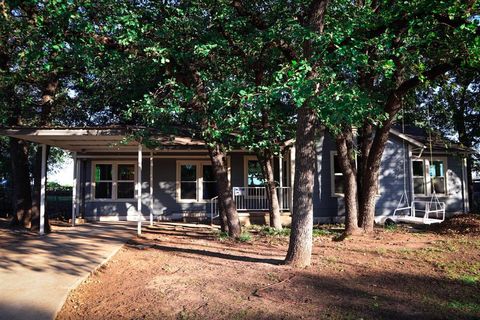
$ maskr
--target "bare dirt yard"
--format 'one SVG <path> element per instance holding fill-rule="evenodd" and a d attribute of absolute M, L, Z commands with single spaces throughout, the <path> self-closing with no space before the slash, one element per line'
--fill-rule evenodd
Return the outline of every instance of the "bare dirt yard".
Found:
<path fill-rule="evenodd" d="M 311 267 L 299 270 L 282 265 L 288 243 L 288 236 L 275 234 L 266 229 L 252 228 L 242 242 L 227 240 L 217 232 L 205 227 L 163 224 L 144 231 L 144 237 L 133 240 L 122 249 L 103 267 L 71 293 L 57 319 L 480 319 L 480 237 L 477 233 L 445 232 L 448 226 L 440 230 L 413 232 L 403 228 L 377 229 L 374 235 L 366 237 L 352 237 L 342 241 L 335 241 L 336 232 L 329 229 L 315 230 L 313 261 Z"/>

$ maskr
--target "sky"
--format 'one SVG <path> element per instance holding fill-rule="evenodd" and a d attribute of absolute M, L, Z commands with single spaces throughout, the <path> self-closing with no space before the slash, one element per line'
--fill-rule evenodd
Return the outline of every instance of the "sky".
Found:
<path fill-rule="evenodd" d="M 55 170 L 54 172 L 50 171 L 48 173 L 48 181 L 56 182 L 64 186 L 72 186 L 73 176 L 73 161 L 71 157 L 72 156 L 67 155 L 65 160 L 61 167 Z"/>

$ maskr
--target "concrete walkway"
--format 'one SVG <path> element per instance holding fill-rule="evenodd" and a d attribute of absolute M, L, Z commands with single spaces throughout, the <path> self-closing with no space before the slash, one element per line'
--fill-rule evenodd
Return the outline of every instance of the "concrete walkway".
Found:
<path fill-rule="evenodd" d="M 34 319 L 38 320 L 53 319 L 62 306 L 70 290 L 82 282 L 93 270 L 119 250 L 126 241 L 136 234 L 135 223 L 120 222 L 98 223 L 81 225 L 74 228 L 67 228 L 45 236 L 29 235 L 0 228 L 0 319 Z"/>

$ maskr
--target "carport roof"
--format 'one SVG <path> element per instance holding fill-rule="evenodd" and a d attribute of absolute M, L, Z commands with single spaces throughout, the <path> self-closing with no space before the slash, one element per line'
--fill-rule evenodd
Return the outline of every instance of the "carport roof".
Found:
<path fill-rule="evenodd" d="M 138 142 L 134 140 L 129 140 L 125 138 L 136 131 L 142 130 L 145 128 L 131 127 L 116 127 L 108 127 L 54 128 L 18 127 L 0 128 L 0 135 L 12 137 L 38 143 L 58 147 L 70 151 L 86 153 L 93 152 L 134 152 L 137 150 Z M 183 136 L 159 134 L 155 132 L 152 139 L 156 145 L 154 149 L 193 149 L 204 150 L 205 146 L 204 141 Z"/>

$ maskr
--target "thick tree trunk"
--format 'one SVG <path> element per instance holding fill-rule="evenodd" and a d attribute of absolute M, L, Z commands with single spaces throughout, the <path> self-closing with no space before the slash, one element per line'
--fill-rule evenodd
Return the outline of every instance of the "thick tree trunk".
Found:
<path fill-rule="evenodd" d="M 14 213 L 11 223 L 14 226 L 19 226 L 27 228 L 30 228 L 31 220 L 31 209 L 32 201 L 28 157 L 28 142 L 14 138 L 10 138 L 9 145 L 10 143 L 10 152 L 13 186 L 13 209 Z"/>
<path fill-rule="evenodd" d="M 40 205 L 41 183 L 42 157 L 42 150 L 40 145 L 36 151 L 35 157 L 35 161 L 33 170 L 34 182 L 33 192 L 32 211 L 32 216 L 31 231 L 38 231 L 40 227 Z M 51 228 L 49 223 L 48 212 L 46 209 L 44 219 L 45 232 L 47 233 L 51 232 Z M 47 145 L 47 160 L 51 148 Z"/>
<path fill-rule="evenodd" d="M 375 212 L 376 197 L 378 192 L 378 180 L 381 160 L 389 135 L 389 131 L 392 125 L 391 120 L 384 122 L 383 127 L 377 128 L 374 139 L 367 158 L 362 161 L 367 161 L 365 165 L 365 170 L 362 174 L 362 190 L 360 191 L 359 212 L 360 213 L 359 220 L 359 226 L 367 233 L 373 232 Z"/>
<path fill-rule="evenodd" d="M 340 167 L 343 175 L 344 185 L 345 219 L 345 228 L 344 235 L 351 235 L 359 233 L 358 220 L 358 209 L 357 186 L 357 181 L 355 165 L 355 160 L 353 152 L 353 136 L 351 131 L 349 131 L 336 138 L 337 151 Z"/>
<path fill-rule="evenodd" d="M 465 114 L 466 114 L 466 103 L 464 97 L 468 85 L 465 85 L 462 98 L 458 104 L 458 108 L 454 108 L 453 119 L 455 128 L 459 136 L 459 140 L 466 148 L 471 148 L 473 144 L 473 137 L 467 133 Z M 466 159 L 467 163 L 466 173 L 467 175 L 467 191 L 468 203 L 470 211 L 474 210 L 473 195 L 473 183 L 472 172 L 473 160 L 471 155 L 467 155 Z"/>
<path fill-rule="evenodd" d="M 304 267 L 310 265 L 312 248 L 313 214 L 313 191 L 316 153 L 315 152 L 315 139 L 316 117 L 316 113 L 306 105 L 299 109 L 298 113 L 296 135 L 295 171 L 293 195 L 292 225 L 289 246 L 286 258 L 284 263 L 297 267 Z"/>
<path fill-rule="evenodd" d="M 213 169 L 217 183 L 218 191 L 218 198 L 221 203 L 220 208 L 223 208 L 227 217 L 228 233 L 230 237 L 238 238 L 241 233 L 241 228 L 237 211 L 233 196 L 232 189 L 228 177 L 228 171 L 226 161 L 226 154 L 221 150 L 220 146 L 217 145 L 213 147 L 210 145 L 208 149 L 212 164 Z"/>
<path fill-rule="evenodd" d="M 228 223 L 227 214 L 223 206 L 221 201 L 218 201 L 219 211 L 219 217 L 220 227 L 222 232 L 228 233 Z"/>
<path fill-rule="evenodd" d="M 285 263 L 296 267 L 302 267 L 310 265 L 312 248 L 313 218 L 313 192 L 316 154 L 315 151 L 315 130 L 317 123 L 317 119 L 315 111 L 310 108 L 309 101 L 306 101 L 297 112 L 295 167 L 293 194 L 292 222 L 289 246 L 285 261 Z M 308 22 L 308 26 L 315 32 L 319 34 L 323 34 L 324 24 L 324 18 L 329 0 L 315 0 L 310 3 Z M 305 56 L 310 57 L 313 52 L 311 40 L 304 43 L 304 50 Z M 316 75 L 314 69 L 308 77 L 313 79 Z M 318 92 L 319 88 L 317 85 L 314 94 Z"/>
<path fill-rule="evenodd" d="M 278 195 L 274 178 L 274 174 L 272 166 L 273 156 L 269 151 L 265 150 L 265 151 L 257 153 L 257 157 L 261 165 L 264 176 L 266 182 L 265 184 L 269 202 L 270 226 L 276 229 L 280 230 L 282 229 L 280 209 L 280 203 L 279 205 Z"/>

